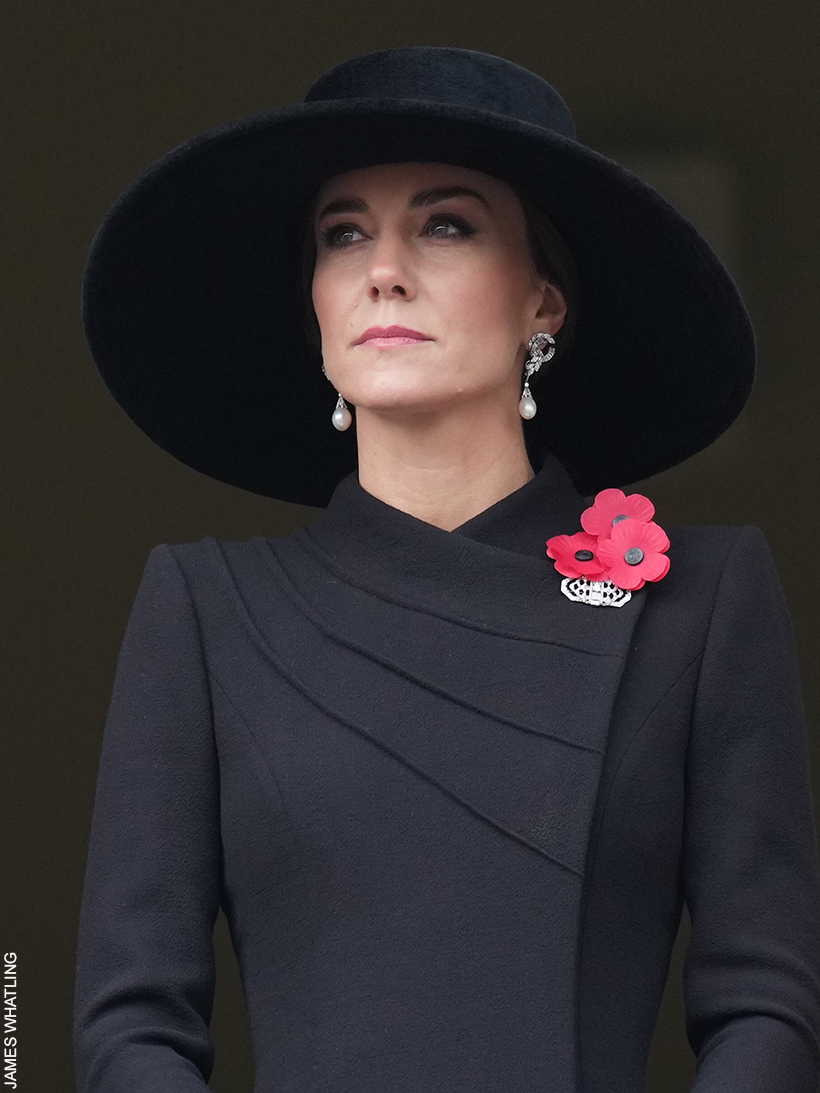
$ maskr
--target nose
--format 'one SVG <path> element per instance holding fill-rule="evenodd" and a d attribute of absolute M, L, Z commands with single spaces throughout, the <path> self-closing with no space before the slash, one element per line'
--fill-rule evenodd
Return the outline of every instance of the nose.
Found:
<path fill-rule="evenodd" d="M 409 250 L 396 234 L 383 233 L 378 239 L 371 253 L 371 260 L 367 271 L 368 285 L 367 292 L 371 299 L 398 297 L 403 298 L 412 298 L 415 294 L 415 282 Z"/>

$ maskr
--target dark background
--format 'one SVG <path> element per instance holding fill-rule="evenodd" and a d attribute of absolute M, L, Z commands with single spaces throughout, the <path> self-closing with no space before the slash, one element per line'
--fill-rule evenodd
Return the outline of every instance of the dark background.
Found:
<path fill-rule="evenodd" d="M 100 744 L 120 641 L 147 555 L 156 543 L 283 534 L 314 518 L 316 510 L 267 500 L 215 482 L 173 460 L 135 429 L 106 392 L 85 349 L 79 318 L 80 279 L 85 253 L 104 213 L 133 176 L 175 144 L 238 115 L 301 99 L 309 84 L 330 65 L 357 53 L 399 45 L 452 45 L 494 52 L 541 73 L 567 98 L 583 140 L 642 174 L 694 219 L 726 260 L 746 299 L 757 333 L 761 368 L 755 392 L 742 420 L 704 454 L 635 488 L 651 494 L 662 526 L 680 523 L 757 524 L 767 535 L 792 610 L 803 677 L 814 785 L 820 785 L 818 503 L 820 227 L 817 52 L 820 11 L 815 0 L 769 3 L 699 0 L 664 5 L 652 0 L 544 5 L 520 0 L 464 6 L 421 0 L 409 5 L 321 0 L 279 5 L 248 2 L 5 0 L 0 17 L 4 272 L 2 332 L 4 523 L 2 695 L 11 701 L 3 725 L 4 848 L 1 950 L 19 954 L 19 1089 L 74 1089 L 70 1036 L 76 931 Z M 223 917 L 217 929 L 218 983 L 213 1025 L 217 1062 L 210 1086 L 221 1093 L 251 1093 L 253 1068 L 240 987 Z M 689 1090 L 694 1070 L 682 1023 L 680 967 L 688 926 L 685 915 L 650 1059 L 648 1087 L 654 1093 Z"/>

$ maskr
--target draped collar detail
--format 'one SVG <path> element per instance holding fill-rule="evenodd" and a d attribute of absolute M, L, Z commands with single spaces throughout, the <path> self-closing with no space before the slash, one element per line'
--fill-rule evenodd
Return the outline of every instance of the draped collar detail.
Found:
<path fill-rule="evenodd" d="M 427 567 L 438 568 L 443 553 L 459 549 L 459 539 L 465 537 L 492 549 L 482 553 L 488 559 L 495 551 L 503 551 L 541 562 L 545 561 L 545 542 L 551 535 L 575 531 L 582 510 L 589 504 L 575 489 L 566 471 L 555 457 L 549 453 L 535 476 L 522 486 L 451 531 L 447 531 L 386 503 L 363 488 L 355 470 L 338 484 L 326 509 L 309 530 L 311 539 L 342 563 L 346 560 L 360 564 L 365 558 L 387 577 L 400 580 L 406 576 L 416 580 Z"/>
<path fill-rule="evenodd" d="M 577 531 L 582 510 L 590 503 L 576 491 L 565 469 L 554 456 L 548 454 L 533 479 L 450 532 L 391 506 L 363 489 L 354 471 L 339 483 L 327 508 L 311 527 L 297 529 L 290 541 L 343 582 L 385 599 L 460 622 L 527 639 L 572 645 L 589 652 L 611 655 L 633 626 L 642 596 L 618 610 L 594 608 L 569 601 L 560 591 L 561 578 L 546 554 L 546 540 L 553 535 Z"/>

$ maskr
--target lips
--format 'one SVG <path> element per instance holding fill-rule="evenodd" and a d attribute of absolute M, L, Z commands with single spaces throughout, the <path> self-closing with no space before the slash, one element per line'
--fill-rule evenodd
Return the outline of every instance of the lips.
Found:
<path fill-rule="evenodd" d="M 400 339 L 399 344 L 409 344 L 415 341 L 421 341 L 434 340 L 420 332 L 400 326 L 394 326 L 387 327 L 372 327 L 365 331 L 355 344 L 361 344 L 374 339 L 381 341 L 385 339 Z"/>

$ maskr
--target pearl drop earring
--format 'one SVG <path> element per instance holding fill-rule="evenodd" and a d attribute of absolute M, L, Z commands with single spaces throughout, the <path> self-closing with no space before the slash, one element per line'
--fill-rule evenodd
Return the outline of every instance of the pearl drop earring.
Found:
<path fill-rule="evenodd" d="M 352 416 L 346 404 L 342 395 L 338 393 L 337 403 L 331 418 L 334 427 L 339 431 L 344 431 L 348 429 L 352 422 Z M 322 365 L 322 371 L 326 377 L 331 382 L 324 365 L 324 362 Z"/>
<path fill-rule="evenodd" d="M 335 428 L 340 431 L 345 431 L 350 425 L 352 421 L 352 415 L 347 407 L 341 394 L 339 394 L 335 410 L 332 415 L 332 422 Z"/>
<path fill-rule="evenodd" d="M 531 337 L 528 344 L 530 356 L 525 365 L 525 380 L 522 394 L 519 404 L 519 413 L 523 419 L 532 419 L 537 411 L 537 406 L 529 387 L 529 379 L 531 375 L 538 371 L 542 364 L 550 360 L 555 352 L 555 340 L 549 332 L 539 332 Z M 543 347 L 549 343 L 550 349 L 544 354 Z"/>

